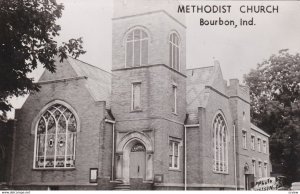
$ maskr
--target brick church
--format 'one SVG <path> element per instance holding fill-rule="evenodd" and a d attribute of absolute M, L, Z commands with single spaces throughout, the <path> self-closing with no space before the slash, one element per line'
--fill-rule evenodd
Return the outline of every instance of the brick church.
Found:
<path fill-rule="evenodd" d="M 175 0 L 160 1 L 159 6 L 155 0 L 114 0 L 114 15 L 112 21 L 112 73 L 70 57 L 62 63 L 56 62 L 57 69 L 55 74 L 45 71 L 38 82 L 41 86 L 41 91 L 30 95 L 21 109 L 17 110 L 12 145 L 11 163 L 9 167 L 8 186 L 14 189 L 51 189 L 68 190 L 79 189 L 104 190 L 149 189 L 159 190 L 166 189 L 181 190 L 185 189 L 194 190 L 250 190 L 258 178 L 270 176 L 271 166 L 269 158 L 269 135 L 250 122 L 250 105 L 249 88 L 240 84 L 238 80 L 232 78 L 228 83 L 223 78 L 220 66 L 217 61 L 211 66 L 190 69 L 186 69 L 186 27 L 183 15 L 176 13 L 178 4 Z"/>

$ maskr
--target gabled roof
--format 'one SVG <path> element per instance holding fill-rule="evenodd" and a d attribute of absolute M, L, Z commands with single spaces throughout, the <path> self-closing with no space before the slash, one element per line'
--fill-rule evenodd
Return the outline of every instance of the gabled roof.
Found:
<path fill-rule="evenodd" d="M 56 73 L 53 74 L 48 71 L 44 71 L 43 75 L 39 78 L 39 83 L 53 81 L 73 78 L 80 77 L 86 77 L 86 82 L 85 86 L 95 101 L 106 101 L 106 106 L 108 107 L 110 106 L 111 84 L 111 73 L 108 72 L 98 67 L 89 64 L 69 56 L 63 63 L 60 63 L 58 58 L 56 58 Z"/>
<path fill-rule="evenodd" d="M 222 72 L 218 61 L 214 61 L 214 66 L 200 67 L 202 68 L 187 69 L 186 73 L 187 79 L 186 85 L 187 91 L 186 95 L 187 107 L 187 113 L 189 114 L 189 118 L 188 122 L 197 122 L 198 120 L 197 116 L 199 107 L 206 108 L 208 103 L 209 97 L 212 90 L 226 97 L 227 96 L 226 83 L 223 78 Z M 194 121 L 190 121 L 194 119 Z"/>
<path fill-rule="evenodd" d="M 87 78 L 87 85 L 86 85 L 89 91 L 95 100 L 96 101 L 106 101 L 108 106 L 110 105 L 110 100 L 109 102 L 111 91 L 111 74 L 108 72 L 97 67 L 93 66 L 89 64 L 73 58 L 69 57 L 67 60 L 73 68 L 79 77 L 80 76 L 86 76 Z"/>
<path fill-rule="evenodd" d="M 215 71 L 215 67 L 213 66 L 207 66 L 209 67 L 204 67 L 192 69 L 188 69 L 186 72 L 187 79 L 186 86 L 186 91 L 187 111 L 189 115 L 188 120 L 187 122 L 192 123 L 198 123 L 198 107 L 206 107 L 207 101 L 208 103 L 209 94 L 207 90 L 206 91 L 205 86 L 210 85 L 211 85 L 213 77 L 212 75 L 213 75 Z"/>
<path fill-rule="evenodd" d="M 208 98 L 208 92 L 205 88 L 205 86 L 212 86 L 216 77 L 216 75 L 218 72 L 218 68 L 221 68 L 217 65 L 213 66 L 211 66 L 192 69 L 188 69 L 186 73 L 187 77 L 187 85 L 186 83 L 187 91 L 186 97 L 187 101 L 187 109 L 188 111 L 199 107 L 206 107 L 207 102 Z"/>
<path fill-rule="evenodd" d="M 257 126 L 252 123 L 251 122 L 250 128 L 251 126 L 251 129 L 255 130 L 255 131 L 264 135 L 268 137 L 270 137 L 270 135 L 261 129 L 257 127 Z"/>

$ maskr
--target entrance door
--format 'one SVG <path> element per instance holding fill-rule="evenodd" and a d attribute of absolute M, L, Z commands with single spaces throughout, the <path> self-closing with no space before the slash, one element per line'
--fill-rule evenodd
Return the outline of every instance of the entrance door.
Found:
<path fill-rule="evenodd" d="M 145 179 L 146 155 L 146 151 L 144 145 L 140 143 L 136 143 L 132 148 L 130 154 L 130 178 L 140 178 Z"/>
<path fill-rule="evenodd" d="M 245 174 L 245 190 L 251 190 L 254 186 L 254 174 Z"/>

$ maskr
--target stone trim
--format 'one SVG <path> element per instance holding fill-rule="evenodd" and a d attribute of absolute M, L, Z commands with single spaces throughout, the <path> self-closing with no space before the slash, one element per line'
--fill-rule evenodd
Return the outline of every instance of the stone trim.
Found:
<path fill-rule="evenodd" d="M 116 120 L 116 122 L 120 122 L 133 121 L 145 120 L 149 120 L 160 119 L 169 121 L 177 124 L 183 125 L 185 124 L 174 120 L 163 117 L 149 117 L 147 118 L 143 118 L 129 119 L 120 120 Z"/>
<path fill-rule="evenodd" d="M 48 80 L 44 81 L 36 82 L 38 84 L 47 84 L 54 83 L 63 82 L 77 80 L 84 79 L 88 79 L 88 77 L 86 76 L 76 76 L 78 77 L 73 77 L 61 79 L 52 80 Z"/>
<path fill-rule="evenodd" d="M 231 96 L 228 98 L 237 98 L 248 104 L 249 104 L 251 103 L 247 101 L 239 96 Z"/>
<path fill-rule="evenodd" d="M 146 65 L 142 66 L 130 67 L 125 68 L 113 69 L 112 72 L 117 71 L 128 70 L 137 69 L 144 68 L 148 68 L 158 66 L 163 66 L 169 69 L 170 70 L 171 70 L 176 73 L 177 73 L 182 76 L 186 78 L 187 76 L 180 72 L 164 64 L 155 64 L 151 65 Z"/>
<path fill-rule="evenodd" d="M 225 95 L 227 94 L 224 94 L 211 86 L 205 86 L 205 89 L 209 89 L 224 97 L 227 99 L 229 99 L 229 96 Z"/>

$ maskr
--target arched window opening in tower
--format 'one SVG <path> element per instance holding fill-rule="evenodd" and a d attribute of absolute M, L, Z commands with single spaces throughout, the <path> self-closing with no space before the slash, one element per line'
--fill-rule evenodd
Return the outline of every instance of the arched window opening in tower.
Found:
<path fill-rule="evenodd" d="M 148 63 L 148 42 L 149 38 L 147 34 L 143 29 L 138 28 L 132 30 L 127 34 L 126 41 L 126 48 L 125 54 L 126 52 L 125 59 L 126 67 L 134 67 L 138 66 L 147 65 Z"/>
<path fill-rule="evenodd" d="M 178 35 L 176 33 L 172 33 L 170 36 L 169 41 L 169 59 L 170 67 L 178 71 L 180 71 L 180 43 Z"/>

